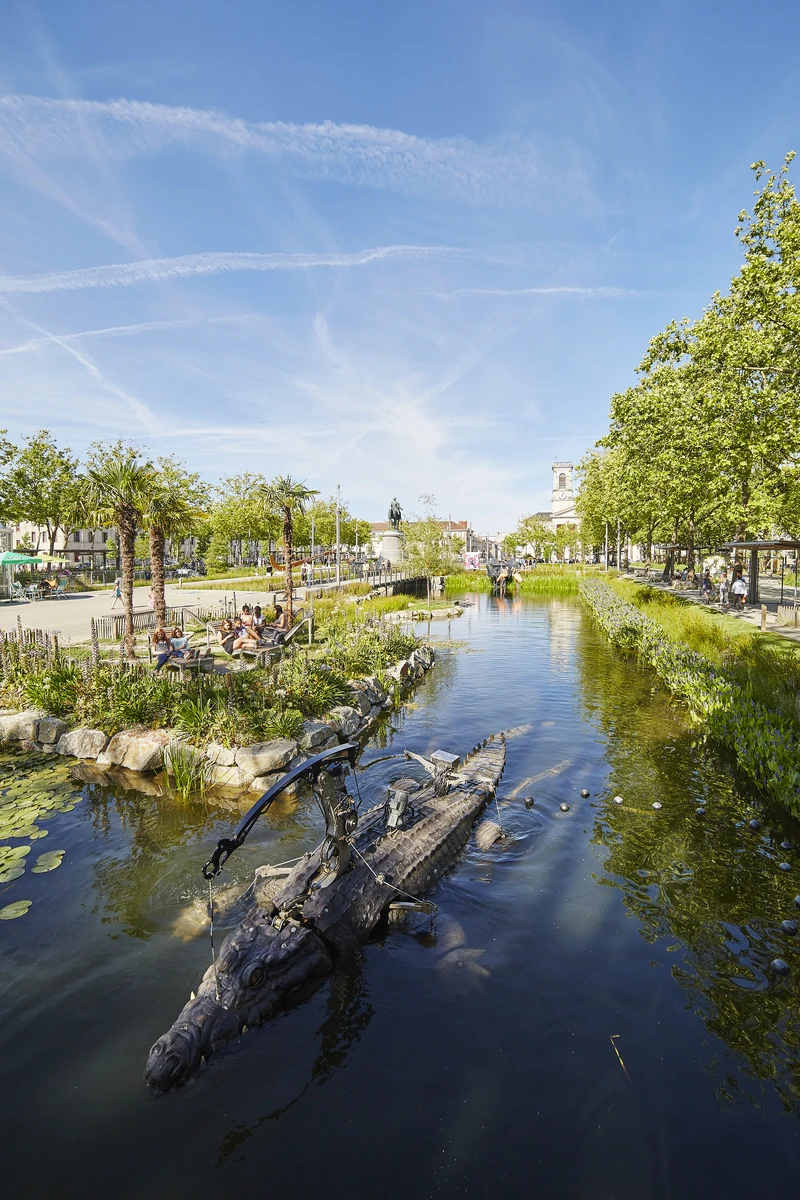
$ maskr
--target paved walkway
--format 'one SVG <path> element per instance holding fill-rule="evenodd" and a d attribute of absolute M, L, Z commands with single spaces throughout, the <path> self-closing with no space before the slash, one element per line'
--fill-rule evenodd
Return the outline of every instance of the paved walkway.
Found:
<path fill-rule="evenodd" d="M 777 625 L 777 609 L 780 604 L 792 606 L 794 598 L 794 588 L 788 585 L 784 585 L 784 599 L 780 600 L 780 579 L 762 575 L 759 580 L 759 603 L 753 606 L 747 605 L 743 611 L 737 611 L 715 604 L 706 605 L 700 600 L 697 592 L 675 590 L 670 585 L 655 581 L 647 581 L 645 585 L 669 592 L 703 608 L 722 613 L 734 620 L 746 623 L 761 629 L 761 604 L 767 605 L 766 630 L 800 644 L 800 626 L 796 629 Z M 798 600 L 800 603 L 800 589 L 798 589 Z M 644 583 L 644 579 L 634 581 Z"/>
<path fill-rule="evenodd" d="M 37 628 L 58 633 L 62 645 L 90 640 L 90 619 L 123 613 L 121 601 L 112 611 L 112 594 L 109 590 L 100 592 L 66 593 L 62 598 L 33 601 L 11 601 L 0 604 L 0 630 L 8 631 L 16 626 L 18 617 L 25 628 Z M 254 606 L 270 607 L 283 596 L 283 590 L 275 591 L 276 577 L 265 577 L 265 591 L 236 591 L 234 580 L 230 581 L 231 586 L 221 589 L 203 589 L 194 585 L 167 584 L 165 591 L 167 605 L 173 607 L 215 607 L 221 604 L 226 596 L 230 603 L 235 592 L 237 607 L 245 603 Z M 134 588 L 134 609 L 147 609 L 150 584 Z M 335 582 L 314 585 L 314 593 L 337 589 Z M 295 591 L 295 604 L 302 604 L 308 589 L 298 587 Z"/>

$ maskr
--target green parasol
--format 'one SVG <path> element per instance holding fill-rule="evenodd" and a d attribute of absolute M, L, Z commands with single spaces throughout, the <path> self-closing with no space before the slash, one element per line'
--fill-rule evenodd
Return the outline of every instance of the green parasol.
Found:
<path fill-rule="evenodd" d="M 42 558 L 18 553 L 14 551 L 5 551 L 0 554 L 0 566 L 9 566 L 28 565 L 42 562 Z"/>

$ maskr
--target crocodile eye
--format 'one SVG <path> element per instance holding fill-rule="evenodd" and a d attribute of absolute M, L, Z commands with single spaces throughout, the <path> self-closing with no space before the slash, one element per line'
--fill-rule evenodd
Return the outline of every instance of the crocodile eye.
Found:
<path fill-rule="evenodd" d="M 265 976 L 265 972 L 263 966 L 258 966 L 253 969 L 250 975 L 248 983 L 250 988 L 254 988 L 259 986 L 263 983 Z"/>

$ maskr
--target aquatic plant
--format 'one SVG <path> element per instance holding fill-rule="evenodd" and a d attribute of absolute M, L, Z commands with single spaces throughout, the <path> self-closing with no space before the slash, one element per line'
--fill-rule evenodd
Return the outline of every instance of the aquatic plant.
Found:
<path fill-rule="evenodd" d="M 169 745 L 165 753 L 165 764 L 168 768 L 176 791 L 185 799 L 193 792 L 203 792 L 208 782 L 210 765 L 209 761 L 193 747 L 177 737 Z"/>
<path fill-rule="evenodd" d="M 734 752 L 740 767 L 756 784 L 786 805 L 795 815 L 800 816 L 800 745 L 790 722 L 764 705 L 723 666 L 718 666 L 696 651 L 671 641 L 662 628 L 633 605 L 623 600 L 607 584 L 586 580 L 581 586 L 581 595 L 610 641 L 623 648 L 636 652 L 655 672 L 670 691 L 685 703 L 694 722 L 705 727 L 710 735 Z"/>

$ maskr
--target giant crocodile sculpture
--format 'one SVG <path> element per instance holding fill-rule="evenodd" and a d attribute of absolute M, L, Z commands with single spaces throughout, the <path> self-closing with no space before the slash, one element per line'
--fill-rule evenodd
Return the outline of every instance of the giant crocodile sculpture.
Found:
<path fill-rule="evenodd" d="M 249 1028 L 265 1022 L 284 1001 L 333 971 L 337 959 L 365 941 L 392 908 L 434 906 L 418 899 L 438 882 L 467 844 L 475 819 L 495 792 L 505 765 L 505 739 L 501 734 L 474 748 L 463 760 L 438 752 L 422 762 L 434 779 L 422 788 L 407 779 L 390 790 L 388 800 L 359 815 L 345 784 L 347 756 L 354 765 L 357 746 L 341 746 L 316 756 L 295 772 L 308 775 L 327 822 L 327 837 L 315 851 L 306 855 L 286 874 L 264 867 L 257 872 L 254 887 L 255 902 L 237 928 L 226 937 L 200 985 L 169 1030 L 151 1048 L 145 1070 L 146 1081 L 159 1093 L 182 1086 L 204 1061 Z M 263 810 L 286 785 L 286 779 L 266 793 L 242 821 L 232 839 L 223 839 L 203 872 L 209 880 L 242 841 Z"/>

